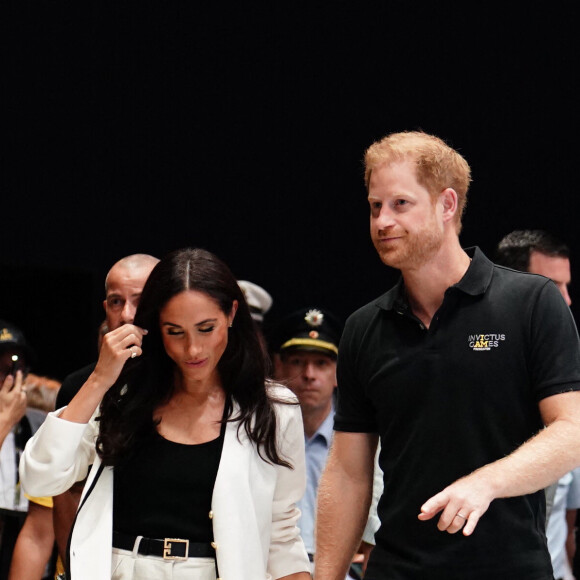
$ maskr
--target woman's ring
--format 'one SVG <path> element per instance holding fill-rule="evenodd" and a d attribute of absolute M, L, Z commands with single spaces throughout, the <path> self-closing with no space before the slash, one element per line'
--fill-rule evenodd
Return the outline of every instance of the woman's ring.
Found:
<path fill-rule="evenodd" d="M 133 345 L 130 350 L 131 350 L 131 358 L 135 358 L 137 355 L 136 350 L 135 352 Z"/>
<path fill-rule="evenodd" d="M 465 520 L 467 519 L 466 516 L 465 516 L 460 513 L 458 513 L 457 512 L 456 517 L 459 517 Z"/>

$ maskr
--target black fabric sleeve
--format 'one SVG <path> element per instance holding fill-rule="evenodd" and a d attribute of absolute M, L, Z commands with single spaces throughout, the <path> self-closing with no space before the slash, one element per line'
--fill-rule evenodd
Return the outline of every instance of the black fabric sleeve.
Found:
<path fill-rule="evenodd" d="M 366 395 L 365 377 L 360 368 L 360 353 L 363 330 L 367 326 L 361 313 L 355 313 L 348 319 L 340 342 L 337 366 L 338 398 L 334 424 L 334 430 L 339 431 L 373 433 L 377 431 L 374 408 Z"/>
<path fill-rule="evenodd" d="M 58 409 L 68 405 L 94 370 L 96 363 L 93 363 L 72 373 L 65 378 L 57 394 L 55 408 Z"/>
<path fill-rule="evenodd" d="M 580 390 L 580 342 L 576 325 L 570 310 L 556 286 L 552 281 L 548 280 L 543 286 L 537 296 L 532 312 L 530 331 L 531 348 L 528 363 L 533 387 L 537 400 L 563 392 Z"/>

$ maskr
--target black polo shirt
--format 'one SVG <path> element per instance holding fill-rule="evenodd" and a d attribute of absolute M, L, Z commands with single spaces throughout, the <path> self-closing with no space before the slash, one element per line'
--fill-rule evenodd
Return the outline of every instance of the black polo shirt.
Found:
<path fill-rule="evenodd" d="M 467 250 L 473 261 L 462 279 L 448 290 L 428 330 L 411 312 L 404 296 L 402 280 L 389 292 L 352 314 L 345 325 L 338 356 L 338 404 L 334 428 L 339 431 L 380 433 L 381 443 L 380 465 L 384 473 L 384 492 L 378 508 L 381 523 L 365 580 L 388 579 L 500 580 L 505 579 L 547 580 L 552 578 L 550 559 L 545 540 L 545 504 L 543 491 L 527 496 L 494 500 L 471 537 L 442 533 L 435 528 L 438 516 L 427 522 L 417 520 L 421 504 L 455 480 L 512 452 L 543 427 L 537 402 L 550 395 L 580 389 L 580 350 L 577 330 L 572 315 L 554 283 L 543 276 L 518 272 L 492 264 L 477 247 Z"/>

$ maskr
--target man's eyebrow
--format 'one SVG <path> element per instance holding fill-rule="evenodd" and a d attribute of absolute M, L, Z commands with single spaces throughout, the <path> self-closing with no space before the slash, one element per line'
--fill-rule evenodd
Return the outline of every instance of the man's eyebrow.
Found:
<path fill-rule="evenodd" d="M 107 293 L 107 298 L 112 297 L 122 297 L 121 293 L 116 292 L 112 292 L 108 294 Z M 137 292 L 130 295 L 130 297 L 138 297 L 142 295 L 142 291 L 138 292 Z"/>

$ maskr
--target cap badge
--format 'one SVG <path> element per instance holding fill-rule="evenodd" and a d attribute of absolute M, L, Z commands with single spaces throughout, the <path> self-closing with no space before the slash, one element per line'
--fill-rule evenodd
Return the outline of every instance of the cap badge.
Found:
<path fill-rule="evenodd" d="M 0 341 L 4 342 L 13 340 L 13 338 L 14 338 L 12 334 L 8 329 L 4 328 L 3 328 L 0 333 Z"/>
<path fill-rule="evenodd" d="M 310 309 L 306 314 L 304 318 L 308 325 L 312 327 L 316 327 L 320 326 L 323 322 L 324 316 L 322 312 L 316 309 Z"/>
<path fill-rule="evenodd" d="M 314 330 L 313 330 L 309 332 L 309 337 L 312 339 L 317 339 L 319 338 L 319 334 L 318 331 Z"/>

